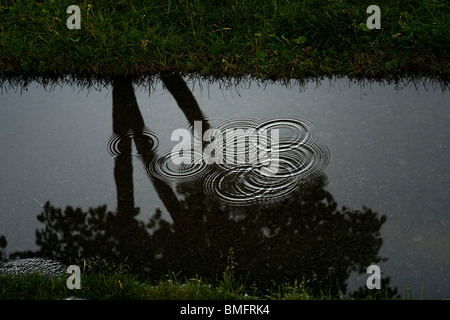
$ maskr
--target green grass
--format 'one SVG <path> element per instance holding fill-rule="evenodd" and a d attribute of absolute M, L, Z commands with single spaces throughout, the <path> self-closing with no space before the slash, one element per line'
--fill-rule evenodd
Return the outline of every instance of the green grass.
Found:
<path fill-rule="evenodd" d="M 403 296 L 401 296 L 384 284 L 382 290 L 370 290 L 361 288 L 345 297 L 331 293 L 327 288 L 317 291 L 310 288 L 310 280 L 305 279 L 291 283 L 273 284 L 271 288 L 258 289 L 244 282 L 237 281 L 234 272 L 235 261 L 230 257 L 226 269 L 213 281 L 199 277 L 179 279 L 175 273 L 169 273 L 157 281 L 133 274 L 127 262 L 117 263 L 112 262 L 98 256 L 87 258 L 79 257 L 73 262 L 80 267 L 80 289 L 69 289 L 66 282 L 69 275 L 53 278 L 36 273 L 21 275 L 0 275 L 0 300 L 59 300 L 74 296 L 91 300 L 266 300 L 342 300 L 391 300 L 414 299 L 411 288 L 407 287 Z"/>
<path fill-rule="evenodd" d="M 280 79 L 338 75 L 353 77 L 371 77 L 426 76 L 448 80 L 449 72 L 448 42 L 450 9 L 445 1 L 410 0 L 406 1 L 388 0 L 377 3 L 381 9 L 381 30 L 367 30 L 365 24 L 368 17 L 366 10 L 373 1 L 316 0 L 306 1 L 203 1 L 193 0 L 161 1 L 155 0 L 133 1 L 77 1 L 81 11 L 81 30 L 69 30 L 66 26 L 66 9 L 74 1 L 31 1 L 0 1 L 0 77 L 24 76 L 85 75 L 104 77 L 118 75 L 145 76 L 167 71 L 218 77 L 248 77 Z"/>
<path fill-rule="evenodd" d="M 271 288 L 258 289 L 244 282 L 237 281 L 234 272 L 234 261 L 230 257 L 228 266 L 214 281 L 203 279 L 199 277 L 179 279 L 173 272 L 163 277 L 159 281 L 151 280 L 145 277 L 132 274 L 126 262 L 115 264 L 97 256 L 90 258 L 78 258 L 75 262 L 80 268 L 80 289 L 69 289 L 66 282 L 69 275 L 55 278 L 51 278 L 37 273 L 22 275 L 0 275 L 0 300 L 59 300 L 74 296 L 92 300 L 340 300 L 341 296 L 333 295 L 325 288 L 318 291 L 308 287 L 310 281 L 305 279 L 293 283 L 273 284 Z M 397 300 L 402 298 L 387 287 L 385 290 L 359 290 L 357 294 L 352 294 L 344 299 L 361 300 Z M 403 298 L 412 298 L 411 290 L 408 290 Z"/>
<path fill-rule="evenodd" d="M 199 278 L 179 280 L 172 277 L 167 277 L 157 282 L 148 280 L 143 280 L 129 274 L 117 274 L 93 273 L 81 276 L 81 289 L 68 289 L 66 285 L 66 278 L 50 278 L 37 274 L 30 274 L 22 276 L 0 276 L 0 300 L 59 300 L 74 296 L 80 297 L 91 300 L 331 300 L 342 299 L 339 297 L 331 296 L 324 292 L 314 295 L 301 283 L 285 284 L 276 287 L 266 294 L 258 294 L 246 291 L 243 284 L 230 286 L 224 279 L 214 284 Z M 385 295 L 381 292 L 374 293 L 357 299 L 371 300 L 373 299 L 384 300 L 411 298 L 409 295 L 393 297 Z"/>
<path fill-rule="evenodd" d="M 213 289 L 209 286 L 198 281 L 188 281 L 183 284 L 169 280 L 156 283 L 141 281 L 131 275 L 119 274 L 108 275 L 100 273 L 82 276 L 81 289 L 77 289 L 69 290 L 66 285 L 66 279 L 62 278 L 52 279 L 35 274 L 24 276 L 9 276 L 0 278 L 0 299 L 29 300 L 45 300 L 64 299 L 71 296 L 75 296 L 93 300 L 106 300 L 110 299 L 131 300 L 138 300 L 147 299 L 151 300 L 210 299 L 228 299 L 239 298 L 232 293 L 224 292 L 219 288 Z"/>

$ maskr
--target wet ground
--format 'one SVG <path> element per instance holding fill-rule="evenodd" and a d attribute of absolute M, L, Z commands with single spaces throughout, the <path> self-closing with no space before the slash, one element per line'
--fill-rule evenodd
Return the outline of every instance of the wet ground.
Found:
<path fill-rule="evenodd" d="M 410 285 L 415 297 L 448 298 L 450 294 L 448 270 L 450 265 L 449 136 L 450 113 L 448 91 L 442 92 L 440 85 L 424 80 L 404 85 L 380 83 L 356 83 L 343 79 L 312 81 L 303 85 L 246 81 L 231 83 L 187 79 L 172 75 L 157 80 L 149 87 L 137 86 L 123 78 L 99 90 L 66 85 L 46 89 L 32 82 L 24 92 L 17 88 L 4 88 L 0 97 L 0 180 L 0 236 L 5 236 L 8 245 L 2 250 L 3 257 L 36 253 L 66 262 L 72 257 L 98 255 L 119 260 L 128 257 L 136 270 L 157 277 L 170 270 L 183 276 L 202 275 L 213 278 L 232 265 L 237 276 L 260 288 L 271 284 L 305 277 L 314 286 L 348 292 L 366 286 L 367 266 L 375 264 L 382 270 L 383 285 L 403 292 Z"/>

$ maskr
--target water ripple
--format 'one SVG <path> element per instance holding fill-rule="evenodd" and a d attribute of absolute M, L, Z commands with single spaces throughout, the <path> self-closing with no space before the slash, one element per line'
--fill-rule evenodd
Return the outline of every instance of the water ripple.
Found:
<path fill-rule="evenodd" d="M 156 178 L 164 181 L 173 182 L 177 182 L 194 181 L 200 177 L 205 173 L 208 166 L 204 161 L 201 161 L 201 154 L 192 152 L 192 164 L 181 163 L 179 166 L 172 161 L 171 152 L 169 151 L 162 156 L 156 157 L 149 163 L 145 167 L 147 175 L 152 179 Z"/>
<path fill-rule="evenodd" d="M 236 149 L 228 150 L 227 146 L 223 152 L 226 160 L 230 160 L 231 156 L 235 157 L 233 162 L 206 164 L 199 152 L 193 150 L 190 156 L 199 161 L 188 164 L 175 165 L 171 158 L 171 153 L 167 152 L 162 156 L 155 158 L 146 168 L 149 177 L 155 177 L 166 181 L 177 182 L 188 181 L 194 184 L 200 195 L 230 206 L 245 206 L 257 203 L 274 203 L 289 198 L 315 176 L 320 175 L 329 163 L 329 150 L 320 140 L 310 121 L 304 118 L 295 116 L 274 116 L 258 120 L 250 119 L 242 119 L 236 120 L 223 118 L 214 128 L 224 133 L 228 129 L 241 129 L 249 139 L 233 142 Z M 271 149 L 274 137 L 270 136 L 268 142 L 261 144 L 254 132 L 262 130 L 269 132 L 278 129 L 278 153 Z M 265 156 L 253 162 L 238 163 L 237 158 L 243 157 L 248 160 L 253 153 L 260 154 L 261 151 Z M 214 145 L 214 141 L 203 145 L 207 144 Z"/>
<path fill-rule="evenodd" d="M 139 145 L 137 149 L 143 148 L 145 152 L 151 151 L 155 153 L 158 148 L 159 144 L 159 140 L 155 133 L 151 130 L 147 128 L 143 128 L 139 133 L 133 133 L 131 130 L 126 133 L 121 135 L 114 133 L 112 135 L 109 139 L 107 145 L 107 149 L 110 155 L 114 158 L 121 154 L 124 147 L 123 145 L 127 139 L 135 139 Z M 139 156 L 140 155 L 139 150 L 138 153 L 132 155 Z"/>

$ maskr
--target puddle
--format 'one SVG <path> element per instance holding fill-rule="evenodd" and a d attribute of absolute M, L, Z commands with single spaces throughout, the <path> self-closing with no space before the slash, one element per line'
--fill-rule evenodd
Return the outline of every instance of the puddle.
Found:
<path fill-rule="evenodd" d="M 32 82 L 24 92 L 8 87 L 0 97 L 0 151 L 2 162 L 0 170 L 0 235 L 6 237 L 7 245 L 1 252 L 3 257 L 30 256 L 38 252 L 66 263 L 79 256 L 102 256 L 120 261 L 127 257 L 137 272 L 143 272 L 158 279 L 169 271 L 184 277 L 200 275 L 214 279 L 232 264 L 237 278 L 259 288 L 305 276 L 314 286 L 348 293 L 366 285 L 368 265 L 377 264 L 382 272 L 383 284 L 402 293 L 409 284 L 417 297 L 446 298 L 450 296 L 448 269 L 450 264 L 449 213 L 449 113 L 448 92 L 441 92 L 439 85 L 423 80 L 419 86 L 409 85 L 402 87 L 383 83 L 359 84 L 343 79 L 294 85 L 245 81 L 235 84 L 186 79 L 173 75 L 144 88 L 122 79 L 97 91 L 65 84 L 49 91 Z"/>
<path fill-rule="evenodd" d="M 198 193 L 225 206 L 249 206 L 257 204 L 273 204 L 294 196 L 296 192 L 316 176 L 321 174 L 328 163 L 329 155 L 328 149 L 317 141 L 311 125 L 306 119 L 291 117 L 272 117 L 260 120 L 239 120 L 205 119 L 208 129 L 202 133 L 200 120 L 194 127 L 192 136 L 187 128 L 176 129 L 185 135 L 171 136 L 177 141 L 181 140 L 170 152 L 153 158 L 151 162 L 144 162 L 149 179 L 159 179 L 166 182 L 188 182 L 194 186 Z M 203 139 L 193 137 L 198 130 Z"/>

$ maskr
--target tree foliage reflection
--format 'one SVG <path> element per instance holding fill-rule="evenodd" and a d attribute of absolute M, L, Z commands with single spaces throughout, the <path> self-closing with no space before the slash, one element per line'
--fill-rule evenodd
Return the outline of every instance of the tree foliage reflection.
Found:
<path fill-rule="evenodd" d="M 158 156 L 152 148 L 154 142 L 143 133 L 146 128 L 137 104 L 131 80 L 124 78 L 116 78 L 113 87 L 113 132 L 120 137 L 119 152 L 114 161 L 114 176 L 117 189 L 117 211 L 108 211 L 106 205 L 84 210 L 68 206 L 64 209 L 54 207 L 48 201 L 37 218 L 46 227 L 36 231 L 36 242 L 40 248 L 34 255 L 53 258 L 70 265 L 77 256 L 90 257 L 99 255 L 107 260 L 119 263 L 126 260 L 133 272 L 159 279 L 162 275 L 172 272 L 188 277 L 200 276 L 213 280 L 224 272 L 232 259 L 236 280 L 261 288 L 267 288 L 275 284 L 305 280 L 309 282 L 309 287 L 317 292 L 325 288 L 330 294 L 345 293 L 347 288 L 346 282 L 352 272 L 365 272 L 368 265 L 385 260 L 377 254 L 383 242 L 379 231 L 387 219 L 367 207 L 354 211 L 339 207 L 331 193 L 326 190 L 327 179 L 324 174 L 313 176 L 297 191 L 284 201 L 274 204 L 261 203 L 246 207 L 236 207 L 224 206 L 210 199 L 190 183 L 178 183 L 174 188 L 167 182 L 155 176 L 149 177 L 173 222 L 163 219 L 161 210 L 157 209 L 149 221 L 144 222 L 139 217 L 139 209 L 134 205 L 133 171 L 131 150 L 134 143 L 144 165 L 149 165 Z M 209 127 L 192 94 L 179 74 L 162 75 L 163 83 L 174 97 L 190 123 L 200 119 L 205 122 L 204 129 Z M 23 256 L 31 253 L 17 253 L 12 256 Z"/>

